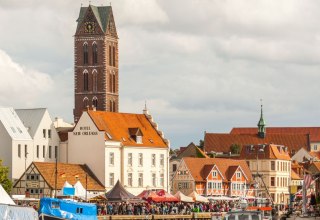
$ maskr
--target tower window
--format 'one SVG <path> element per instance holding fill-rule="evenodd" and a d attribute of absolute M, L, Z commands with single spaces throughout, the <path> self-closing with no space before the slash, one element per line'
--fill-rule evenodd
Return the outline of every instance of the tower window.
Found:
<path fill-rule="evenodd" d="M 98 106 L 98 100 L 95 96 L 92 101 L 93 102 L 93 106 L 97 108 Z"/>
<path fill-rule="evenodd" d="M 116 66 L 115 63 L 115 48 L 113 45 L 113 50 L 112 57 L 113 55 L 112 59 L 113 63 L 112 61 L 112 66 Z"/>
<path fill-rule="evenodd" d="M 86 109 L 88 106 L 88 99 L 86 96 L 83 100 L 83 109 Z"/>
<path fill-rule="evenodd" d="M 84 85 L 84 91 L 88 91 L 88 74 L 86 71 L 83 75 Z"/>
<path fill-rule="evenodd" d="M 113 91 L 111 92 L 115 93 L 115 92 L 116 88 L 115 90 L 116 84 L 115 86 L 116 82 L 116 78 L 114 73 L 112 76 L 112 82 L 113 86 L 112 87 Z"/>
<path fill-rule="evenodd" d="M 93 91 L 96 92 L 97 90 L 97 73 L 94 69 L 93 74 Z"/>
<path fill-rule="evenodd" d="M 97 64 L 98 62 L 98 50 L 96 42 L 95 44 L 94 42 L 92 50 L 93 54 L 93 64 Z"/>
<path fill-rule="evenodd" d="M 83 46 L 83 62 L 84 64 L 88 64 L 88 46 L 86 42 Z"/>
<path fill-rule="evenodd" d="M 112 50 L 110 44 L 109 47 L 109 66 L 112 66 Z"/>

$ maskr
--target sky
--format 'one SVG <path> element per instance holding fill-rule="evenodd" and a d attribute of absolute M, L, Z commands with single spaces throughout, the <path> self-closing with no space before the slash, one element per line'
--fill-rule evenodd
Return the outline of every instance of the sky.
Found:
<path fill-rule="evenodd" d="M 232 0 L 115 0 L 111 1 L 119 39 L 120 112 L 141 113 L 146 101 L 148 110 L 171 143 L 172 148 L 185 146 L 192 142 L 198 144 L 200 139 L 204 139 L 204 132 L 221 133 L 229 132 L 233 127 L 256 127 L 260 116 L 260 99 L 263 99 L 264 115 L 267 126 L 319 126 L 320 64 L 320 2 L 316 0 Z M 76 21 L 81 5 L 88 6 L 89 1 L 61 0 L 50 1 L 46 0 L 0 0 L 0 78 L 0 107 L 29 108 L 47 107 L 52 118 L 60 117 L 69 122 L 73 122 L 74 93 L 73 50 Z M 110 5 L 110 1 L 91 0 L 91 5 Z"/>

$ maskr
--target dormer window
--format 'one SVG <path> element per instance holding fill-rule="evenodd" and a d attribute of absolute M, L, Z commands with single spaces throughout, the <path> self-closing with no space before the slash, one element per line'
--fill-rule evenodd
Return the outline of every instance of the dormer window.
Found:
<path fill-rule="evenodd" d="M 139 129 L 141 128 L 129 128 L 129 132 L 130 138 L 132 138 L 137 144 L 141 144 L 143 143 L 142 140 L 143 134 L 141 130 Z"/>

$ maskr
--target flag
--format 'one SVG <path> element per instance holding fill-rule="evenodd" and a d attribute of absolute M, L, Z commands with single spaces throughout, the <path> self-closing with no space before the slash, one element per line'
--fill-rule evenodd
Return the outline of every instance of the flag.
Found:
<path fill-rule="evenodd" d="M 305 174 L 304 177 L 304 183 L 305 189 L 308 189 L 309 188 L 312 181 L 312 175 L 308 174 Z"/>

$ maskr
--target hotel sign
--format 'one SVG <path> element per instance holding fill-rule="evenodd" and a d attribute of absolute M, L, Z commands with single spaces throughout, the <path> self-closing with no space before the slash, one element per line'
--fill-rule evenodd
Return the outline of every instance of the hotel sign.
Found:
<path fill-rule="evenodd" d="M 91 127 L 89 126 L 83 126 L 78 129 L 81 131 L 74 131 L 73 134 L 79 136 L 83 135 L 84 136 L 94 135 L 98 135 L 98 132 L 96 131 L 91 131 Z"/>

